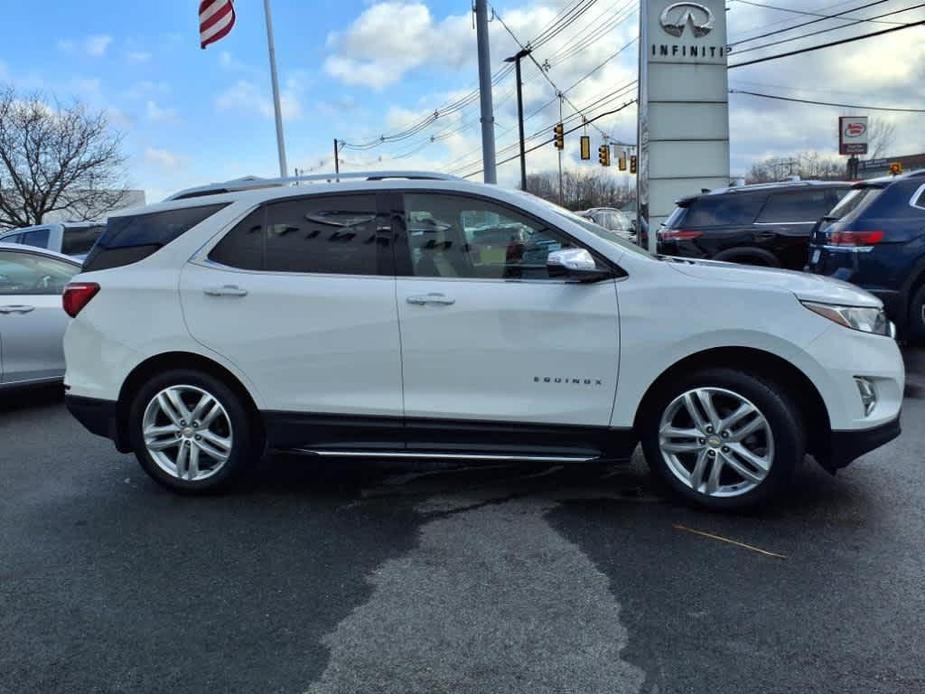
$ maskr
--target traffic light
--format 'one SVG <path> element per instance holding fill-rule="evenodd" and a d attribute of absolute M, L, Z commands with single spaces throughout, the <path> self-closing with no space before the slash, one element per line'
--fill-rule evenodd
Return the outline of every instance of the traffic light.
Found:
<path fill-rule="evenodd" d="M 558 123 L 554 128 L 554 143 L 556 148 L 560 150 L 564 149 L 564 127 L 562 123 Z"/>
<path fill-rule="evenodd" d="M 599 163 L 603 166 L 610 166 L 610 147 L 606 144 L 602 144 L 599 148 Z"/>
<path fill-rule="evenodd" d="M 586 135 L 580 136 L 580 156 L 581 160 L 590 160 L 591 157 L 590 152 L 590 137 Z"/>
<path fill-rule="evenodd" d="M 636 155 L 630 155 L 630 174 L 636 174 L 638 166 L 637 157 Z"/>
<path fill-rule="evenodd" d="M 889 164 L 889 168 L 891 175 L 895 176 L 899 175 L 903 173 L 903 167 L 901 162 L 893 162 Z"/>
<path fill-rule="evenodd" d="M 623 151 L 618 159 L 618 167 L 619 171 L 626 171 L 627 167 L 627 162 L 626 153 L 627 152 Z"/>

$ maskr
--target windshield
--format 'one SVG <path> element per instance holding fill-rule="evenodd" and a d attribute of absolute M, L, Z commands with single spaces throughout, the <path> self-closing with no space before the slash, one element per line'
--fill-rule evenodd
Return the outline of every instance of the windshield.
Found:
<path fill-rule="evenodd" d="M 524 193 L 559 215 L 581 226 L 598 237 L 618 246 L 622 249 L 646 256 L 654 260 L 657 258 L 644 249 L 632 242 L 580 216 L 569 210 L 542 198 L 528 193 Z"/>

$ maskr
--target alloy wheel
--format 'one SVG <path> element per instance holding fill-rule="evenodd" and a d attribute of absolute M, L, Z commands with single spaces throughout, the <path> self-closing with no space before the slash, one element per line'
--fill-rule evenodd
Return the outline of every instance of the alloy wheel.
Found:
<path fill-rule="evenodd" d="M 764 414 L 749 400 L 730 390 L 712 387 L 702 387 L 687 391 L 673 400 L 663 413 L 659 427 L 659 447 L 662 458 L 674 476 L 693 491 L 712 497 L 734 497 L 750 492 L 763 482 L 770 471 L 774 458 L 774 442 L 771 428 Z"/>
<path fill-rule="evenodd" d="M 154 396 L 145 409 L 142 424 L 144 444 L 150 456 L 161 469 L 172 477 L 185 481 L 201 481 L 213 476 L 226 464 L 233 449 L 233 431 L 229 415 L 217 398 L 201 388 L 189 385 L 176 385 L 164 389 Z"/>

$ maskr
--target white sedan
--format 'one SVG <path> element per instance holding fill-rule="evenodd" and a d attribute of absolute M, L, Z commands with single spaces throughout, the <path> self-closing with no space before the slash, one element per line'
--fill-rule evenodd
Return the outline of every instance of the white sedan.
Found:
<path fill-rule="evenodd" d="M 61 295 L 69 280 L 80 271 L 81 265 L 72 258 L 52 251 L 15 244 L 0 243 L 0 347 L 0 390 L 16 386 L 41 384 L 62 380 L 65 370 L 62 340 L 69 319 L 61 305 Z"/>

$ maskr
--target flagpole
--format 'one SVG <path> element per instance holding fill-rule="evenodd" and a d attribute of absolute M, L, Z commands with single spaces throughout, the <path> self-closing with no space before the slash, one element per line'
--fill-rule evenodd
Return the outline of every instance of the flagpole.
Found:
<path fill-rule="evenodd" d="M 267 35 L 274 105 L 280 174 L 281 177 L 286 177 L 288 173 L 284 136 L 276 58 L 275 45 L 270 4 L 270 0 L 264 0 Z"/>

